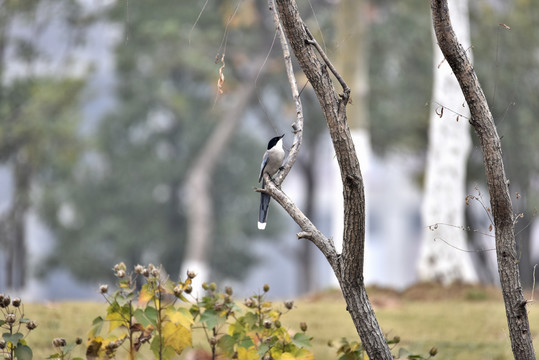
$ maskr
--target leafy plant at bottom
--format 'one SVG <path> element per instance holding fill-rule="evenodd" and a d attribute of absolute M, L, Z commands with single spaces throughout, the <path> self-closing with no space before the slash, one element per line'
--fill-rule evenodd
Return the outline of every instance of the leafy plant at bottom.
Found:
<path fill-rule="evenodd" d="M 207 294 L 190 309 L 193 316 L 202 327 L 212 351 L 212 359 L 215 359 L 218 353 L 232 359 L 248 360 L 269 359 L 279 360 L 292 359 L 314 359 L 313 353 L 309 350 L 311 337 L 306 334 L 307 327 L 305 323 L 301 324 L 302 331 L 292 334 L 283 327 L 280 320 L 283 312 L 275 308 L 271 302 L 264 300 L 270 286 L 264 285 L 263 292 L 252 296 L 244 301 L 245 312 L 232 300 L 232 288 L 226 287 L 224 293 L 216 292 L 217 286 L 213 283 L 202 285 Z M 286 302 L 285 307 L 287 312 L 293 308 L 293 302 Z"/>
<path fill-rule="evenodd" d="M 37 327 L 37 323 L 24 317 L 24 307 L 20 298 L 14 298 L 12 301 L 9 295 L 0 294 L 0 329 L 2 329 L 2 337 L 0 340 L 0 353 L 6 359 L 11 359 L 28 360 L 32 359 L 33 355 L 32 349 L 27 345 L 26 338 L 29 333 Z M 26 334 L 23 334 L 24 328 L 26 328 Z"/>
<path fill-rule="evenodd" d="M 119 263 L 114 268 L 115 274 L 118 279 L 119 289 L 108 296 L 108 285 L 102 285 L 100 290 L 108 303 L 107 314 L 104 318 L 100 316 L 94 319 L 89 335 L 88 345 L 86 354 L 89 359 L 106 359 L 115 357 L 117 350 L 126 342 L 129 358 L 133 360 L 143 345 L 148 344 L 155 357 L 159 359 L 170 359 L 176 354 L 181 354 L 185 348 L 192 345 L 192 329 L 193 319 L 186 307 L 176 306 L 176 301 L 188 302 L 183 293 L 190 293 L 192 280 L 196 274 L 189 273 L 185 282 L 174 282 L 164 275 L 162 269 L 158 268 L 151 264 L 146 267 L 139 265 L 135 266 L 134 271 L 128 274 L 124 263 Z M 137 290 L 137 280 L 142 278 L 145 283 Z"/>

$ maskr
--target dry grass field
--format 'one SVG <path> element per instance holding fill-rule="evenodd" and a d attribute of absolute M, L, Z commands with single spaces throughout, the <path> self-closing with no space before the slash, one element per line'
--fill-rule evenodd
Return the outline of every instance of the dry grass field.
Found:
<path fill-rule="evenodd" d="M 427 355 L 430 348 L 434 346 L 438 349 L 437 360 L 465 359 L 469 360 L 480 359 L 512 359 L 503 305 L 498 289 L 457 285 L 450 287 L 422 284 L 399 293 L 393 291 L 375 288 L 369 288 L 369 295 L 383 330 L 389 338 L 399 336 L 401 341 L 394 349 L 396 355 L 399 348 L 403 347 L 415 353 Z M 332 290 L 301 298 L 295 302 L 296 308 L 285 316 L 282 323 L 288 327 L 298 329 L 301 321 L 308 323 L 308 332 L 313 338 L 313 349 L 316 359 L 336 359 L 336 349 L 328 346 L 328 342 L 338 343 L 340 338 L 346 337 L 350 340 L 358 339 L 354 327 L 345 309 L 345 303 L 338 291 Z M 105 314 L 106 305 L 102 303 L 84 302 L 64 302 L 47 304 L 25 304 L 26 317 L 37 321 L 39 325 L 26 339 L 33 350 L 35 359 L 43 359 L 54 352 L 51 342 L 54 337 L 65 337 L 70 342 L 80 335 L 84 340 L 94 317 Z M 539 332 L 539 307 L 532 303 L 529 307 L 530 322 L 534 339 Z M 73 355 L 84 357 L 84 347 L 79 347 Z M 203 342 L 200 338 L 195 338 L 195 344 Z M 151 355 L 147 354 L 141 358 L 151 359 Z M 536 350 L 539 342 L 535 340 Z"/>

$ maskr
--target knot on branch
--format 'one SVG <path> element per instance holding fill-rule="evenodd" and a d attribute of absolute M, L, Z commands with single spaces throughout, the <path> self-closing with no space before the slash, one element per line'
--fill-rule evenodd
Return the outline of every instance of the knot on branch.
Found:
<path fill-rule="evenodd" d="M 347 175 L 345 179 L 345 185 L 348 186 L 352 187 L 356 187 L 361 185 L 361 180 L 359 176 L 355 174 L 350 174 L 352 175 Z"/>
<path fill-rule="evenodd" d="M 313 238 L 313 234 L 311 232 L 304 231 L 297 233 L 297 239 L 303 239 L 312 240 Z"/>

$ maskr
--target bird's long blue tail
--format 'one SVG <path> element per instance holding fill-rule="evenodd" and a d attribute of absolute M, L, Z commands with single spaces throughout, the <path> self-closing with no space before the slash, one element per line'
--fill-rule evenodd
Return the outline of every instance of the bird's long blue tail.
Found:
<path fill-rule="evenodd" d="M 267 194 L 265 193 L 261 193 L 258 224 L 258 229 L 262 230 L 265 229 L 268 210 L 271 197 Z M 262 183 L 262 188 L 264 188 L 264 179 Z"/>

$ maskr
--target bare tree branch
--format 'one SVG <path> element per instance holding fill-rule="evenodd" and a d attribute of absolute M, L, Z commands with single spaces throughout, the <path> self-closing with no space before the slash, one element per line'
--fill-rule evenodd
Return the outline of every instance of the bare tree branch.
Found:
<path fill-rule="evenodd" d="M 275 10 L 275 5 L 274 0 L 269 0 L 269 7 L 273 14 L 273 18 L 276 29 L 279 35 L 288 80 L 291 88 L 292 94 L 296 109 L 296 120 L 292 126 L 294 133 L 294 140 L 286 161 L 283 167 L 283 171 L 279 173 L 275 180 L 276 185 L 280 185 L 289 172 L 296 160 L 302 143 L 303 133 L 303 121 L 304 119 L 302 105 L 294 73 L 289 47 L 277 13 Z"/>
<path fill-rule="evenodd" d="M 447 0 L 431 0 L 431 6 L 434 29 L 441 50 L 457 78 L 471 112 L 470 122 L 478 135 L 483 153 L 485 170 L 491 202 L 492 213 L 494 218 L 497 260 L 513 353 L 515 359 L 535 359 L 535 355 L 530 332 L 528 317 L 520 281 L 514 229 L 514 216 L 508 187 L 509 183 L 505 174 L 500 141 L 492 115 L 476 74 L 470 61 L 464 49 L 457 39 L 452 27 L 449 15 Z"/>
<path fill-rule="evenodd" d="M 311 35 L 298 12 L 297 6 L 294 0 L 277 0 L 278 17 L 301 67 L 315 91 L 328 125 L 340 168 L 343 185 L 344 205 L 345 212 L 344 217 L 343 251 L 341 257 L 336 253 L 332 240 L 324 237 L 279 188 L 269 181 L 264 191 L 272 195 L 276 200 L 300 226 L 302 230 L 297 236 L 310 239 L 323 252 L 333 269 L 339 282 L 351 316 L 367 353 L 371 359 L 389 359 L 393 358 L 368 299 L 363 282 L 363 274 L 365 231 L 365 203 L 363 181 L 358 160 L 347 121 L 346 108 L 349 97 L 349 88 L 333 66 L 323 51 Z M 343 88 L 345 92 L 338 97 L 328 72 L 328 66 Z M 324 62 L 318 59 L 315 49 L 318 51 Z M 285 63 L 288 56 L 285 51 Z M 274 10 L 272 2 L 269 7 Z"/>

